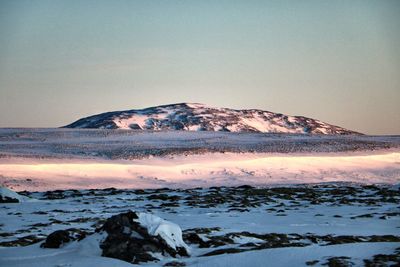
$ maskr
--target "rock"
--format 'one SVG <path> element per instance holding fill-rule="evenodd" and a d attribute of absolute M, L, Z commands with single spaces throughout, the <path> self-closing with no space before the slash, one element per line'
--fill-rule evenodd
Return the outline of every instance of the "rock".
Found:
<path fill-rule="evenodd" d="M 189 243 L 190 244 L 197 244 L 201 247 L 207 247 L 207 243 L 202 239 L 201 239 L 199 235 L 195 233 L 185 233 L 184 236 L 185 241 Z"/>
<path fill-rule="evenodd" d="M 70 228 L 71 229 L 62 230 L 58 230 L 48 235 L 44 243 L 40 244 L 42 248 L 60 248 L 63 244 L 76 240 L 80 241 L 81 240 L 86 237 L 87 233 L 84 231 L 80 229 Z"/>
<path fill-rule="evenodd" d="M 143 262 L 155 261 L 159 260 L 153 255 L 157 254 L 174 257 L 181 256 L 189 256 L 189 247 L 183 242 L 181 229 L 177 225 L 150 214 L 142 213 L 137 213 L 130 211 L 128 212 L 113 216 L 106 221 L 102 227 L 97 230 L 99 232 L 106 232 L 107 236 L 100 246 L 102 250 L 102 256 L 120 259 L 135 264 Z"/>
<path fill-rule="evenodd" d="M 13 247 L 26 246 L 42 241 L 44 238 L 36 236 L 37 235 L 26 235 L 28 236 L 19 237 L 18 239 L 10 241 L 0 242 L 0 247 Z"/>
<path fill-rule="evenodd" d="M 147 197 L 148 200 L 155 200 L 170 201 L 175 202 L 180 200 L 180 197 L 176 195 L 171 196 L 166 194 L 153 194 Z"/>
<path fill-rule="evenodd" d="M 65 199 L 66 195 L 65 197 L 64 192 L 63 190 L 55 190 L 53 191 L 48 191 L 43 194 L 45 195 L 43 195 L 45 199 L 53 200 L 60 199 Z"/>
<path fill-rule="evenodd" d="M 222 249 L 219 249 L 211 251 L 200 256 L 201 257 L 214 256 L 224 254 L 229 254 L 238 253 L 246 251 L 245 249 L 233 248 L 226 248 Z"/>
<path fill-rule="evenodd" d="M 187 265 L 183 262 L 173 261 L 171 262 L 169 262 L 163 265 L 165 267 L 182 267 Z"/>
<path fill-rule="evenodd" d="M 332 257 L 327 259 L 327 262 L 326 262 L 321 265 L 325 266 L 334 267 L 348 267 L 356 265 L 354 263 L 350 261 L 352 259 L 348 257 Z"/>
<path fill-rule="evenodd" d="M 250 185 L 242 185 L 235 188 L 239 189 L 248 190 L 254 189 L 254 187 Z"/>
<path fill-rule="evenodd" d="M 66 230 L 59 230 L 52 233 L 46 238 L 45 242 L 41 244 L 41 247 L 44 248 L 58 248 L 64 244 L 70 242 L 71 240 L 69 232 Z"/>
<path fill-rule="evenodd" d="M 0 196 L 0 203 L 19 203 L 19 200 L 17 199 L 12 198 L 5 196 L 7 197 Z"/>
<path fill-rule="evenodd" d="M 364 259 L 364 266 L 368 267 L 379 266 L 399 266 L 400 262 L 400 247 L 399 247 L 391 254 L 380 254 L 374 255 L 372 259 Z"/>
<path fill-rule="evenodd" d="M 1 187 L 0 185 L 0 203 L 16 203 L 23 202 L 29 199 L 30 198 L 21 195 L 5 187 Z"/>

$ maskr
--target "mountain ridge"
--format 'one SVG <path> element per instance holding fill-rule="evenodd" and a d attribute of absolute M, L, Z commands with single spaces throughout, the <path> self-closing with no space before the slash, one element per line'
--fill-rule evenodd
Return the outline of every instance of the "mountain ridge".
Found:
<path fill-rule="evenodd" d="M 314 119 L 302 116 L 293 116 L 257 109 L 236 109 L 212 107 L 199 103 L 184 103 L 169 104 L 156 106 L 140 109 L 106 112 L 82 118 L 61 128 L 83 128 L 106 129 L 160 130 L 212 131 L 245 132 L 278 133 L 330 134 L 360 134 L 360 133 Z"/>

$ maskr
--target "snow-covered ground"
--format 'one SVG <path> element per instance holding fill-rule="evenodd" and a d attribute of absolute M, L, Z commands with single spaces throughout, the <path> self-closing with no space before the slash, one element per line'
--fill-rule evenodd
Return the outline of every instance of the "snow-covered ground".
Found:
<path fill-rule="evenodd" d="M 183 231 L 183 238 L 191 252 L 190 257 L 160 257 L 161 261 L 146 263 L 145 266 L 161 266 L 173 260 L 188 266 L 265 266 L 267 261 L 269 266 L 306 266 L 307 262 L 316 262 L 316 266 L 321 266 L 336 257 L 346 257 L 357 266 L 362 266 L 365 260 L 372 260 L 378 254 L 395 254 L 395 249 L 400 247 L 400 234 L 399 229 L 400 217 L 399 206 L 400 194 L 397 187 L 387 186 L 368 186 L 345 184 L 325 184 L 321 185 L 299 185 L 295 187 L 254 188 L 250 187 L 173 190 L 167 189 L 139 190 L 119 190 L 115 189 L 54 191 L 39 193 L 29 193 L 28 197 L 39 199 L 35 202 L 0 204 L 1 225 L 0 230 L 0 266 L 99 266 L 131 266 L 119 260 L 101 257 L 100 239 L 105 238 L 98 234 L 91 235 L 103 220 L 114 215 L 131 210 L 147 215 L 140 215 L 138 221 L 147 226 L 149 233 L 155 234 L 161 231 L 179 236 L 180 227 Z M 38 243 L 50 233 L 61 229 L 72 229 L 87 232 L 89 236 L 79 241 L 73 241 L 57 249 L 42 249 Z M 184 244 L 182 240 L 177 240 L 177 244 Z M 157 217 L 173 222 L 171 223 L 161 220 Z M 175 238 L 170 235 L 166 238 Z"/>
<path fill-rule="evenodd" d="M 111 160 L 119 159 L 126 160 L 147 158 L 151 156 L 169 156 L 211 153 L 281 153 L 285 154 L 302 153 L 326 153 L 368 151 L 395 149 L 400 149 L 400 136 L 371 136 L 349 135 L 321 135 L 287 134 L 239 133 L 216 132 L 164 131 L 105 130 L 85 129 L 37 129 L 33 128 L 7 129 L 2 128 L 0 132 L 0 160 L 20 158 L 47 159 L 82 159 Z"/>
<path fill-rule="evenodd" d="M 400 136 L 339 136 L 267 134 L 169 131 L 163 132 L 143 132 L 120 130 L 19 129 L 0 129 L 0 183 L 16 190 L 78 189 L 115 187 L 120 188 L 157 188 L 164 187 L 181 188 L 247 184 L 258 185 L 311 183 L 341 181 L 364 183 L 398 183 L 400 178 Z"/>
<path fill-rule="evenodd" d="M 225 153 L 168 157 L 146 159 L 126 161 L 109 161 L 97 162 L 93 160 L 83 160 L 67 161 L 56 159 L 43 161 L 30 159 L 13 163 L 9 161 L 0 164 L 1 183 L 17 190 L 44 190 L 67 189 L 102 188 L 112 187 L 121 188 L 159 188 L 164 187 L 177 188 L 204 187 L 228 185 L 232 186 L 245 184 L 258 185 L 313 183 L 341 181 L 363 183 L 387 183 L 392 184 L 400 182 L 400 152 L 392 151 L 385 151 L 380 154 L 356 154 L 286 155 L 256 154 L 245 153 L 241 154 Z"/>
<path fill-rule="evenodd" d="M 206 132 L 144 132 L 117 130 L 23 129 L 0 129 L 0 185 L 16 191 L 29 190 L 18 194 L 0 187 L 0 195 L 16 198 L 20 203 L 0 203 L 0 266 L 132 266 L 132 264 L 116 259 L 102 257 L 101 234 L 92 234 L 111 216 L 132 210 L 140 214 L 137 221 L 149 228 L 149 234 L 163 235 L 167 243 L 178 244 L 190 251 L 190 257 L 173 257 L 156 255 L 161 261 L 141 264 L 147 266 L 318 266 L 352 263 L 356 266 L 384 266 L 400 261 L 399 205 L 400 201 L 400 136 L 325 136 Z M 57 249 L 43 248 L 39 245 L 53 231 L 66 229 L 78 233 L 87 233 L 86 238 L 69 242 Z M 183 240 L 179 238 L 181 228 L 183 232 Z"/>

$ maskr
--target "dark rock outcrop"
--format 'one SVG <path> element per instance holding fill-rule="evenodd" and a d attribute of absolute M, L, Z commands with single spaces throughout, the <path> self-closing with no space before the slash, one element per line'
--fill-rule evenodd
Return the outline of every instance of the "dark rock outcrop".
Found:
<path fill-rule="evenodd" d="M 46 248 L 57 248 L 61 247 L 64 243 L 67 243 L 71 241 L 71 239 L 68 231 L 66 230 L 59 230 L 50 234 L 46 239 L 44 243 L 42 243 L 41 247 Z"/>
<path fill-rule="evenodd" d="M 17 199 L 4 196 L 0 196 L 0 203 L 19 203 L 19 200 Z"/>
<path fill-rule="evenodd" d="M 115 215 L 105 221 L 96 231 L 99 234 L 106 234 L 103 240 L 99 239 L 99 246 L 102 251 L 102 256 L 118 259 L 137 264 L 143 262 L 158 261 L 155 255 L 162 255 L 168 257 L 189 256 L 189 247 L 183 242 L 181 229 L 177 225 L 150 214 L 140 213 L 136 213 L 132 211 Z M 80 229 L 71 228 L 66 230 L 58 230 L 48 235 L 46 239 L 41 245 L 42 248 L 59 248 L 69 242 L 77 240 L 79 241 L 85 238 L 88 233 Z"/>
<path fill-rule="evenodd" d="M 102 227 L 96 231 L 100 232 L 104 231 L 108 234 L 105 240 L 99 245 L 102 250 L 102 256 L 120 259 L 125 261 L 134 263 L 136 264 L 141 262 L 156 261 L 159 259 L 153 257 L 154 253 L 159 253 L 165 256 L 170 256 L 174 257 L 178 256 L 189 256 L 188 251 L 183 247 L 172 248 L 160 235 L 154 236 L 149 234 L 147 229 L 135 220 L 139 216 L 134 212 L 130 211 L 128 212 L 113 216 L 106 221 Z"/>
<path fill-rule="evenodd" d="M 42 248 L 59 248 L 63 246 L 65 244 L 72 241 L 76 240 L 80 241 L 88 234 L 84 231 L 79 229 L 71 228 L 70 229 L 64 230 L 58 230 L 48 235 L 44 243 L 40 244 Z"/>

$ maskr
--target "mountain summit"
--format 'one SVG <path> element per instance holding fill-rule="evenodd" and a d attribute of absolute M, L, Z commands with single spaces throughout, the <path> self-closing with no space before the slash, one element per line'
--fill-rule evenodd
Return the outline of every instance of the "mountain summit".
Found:
<path fill-rule="evenodd" d="M 122 111 L 108 112 L 80 119 L 78 121 L 63 127 L 71 128 L 122 129 L 147 130 L 176 130 L 199 131 L 217 131 L 240 132 L 284 133 L 330 134 L 359 134 L 356 132 L 352 131 L 313 119 L 301 116 L 292 116 L 255 109 L 241 110 L 222 108 L 209 107 L 205 105 L 197 103 L 180 103 L 146 108 Z"/>

